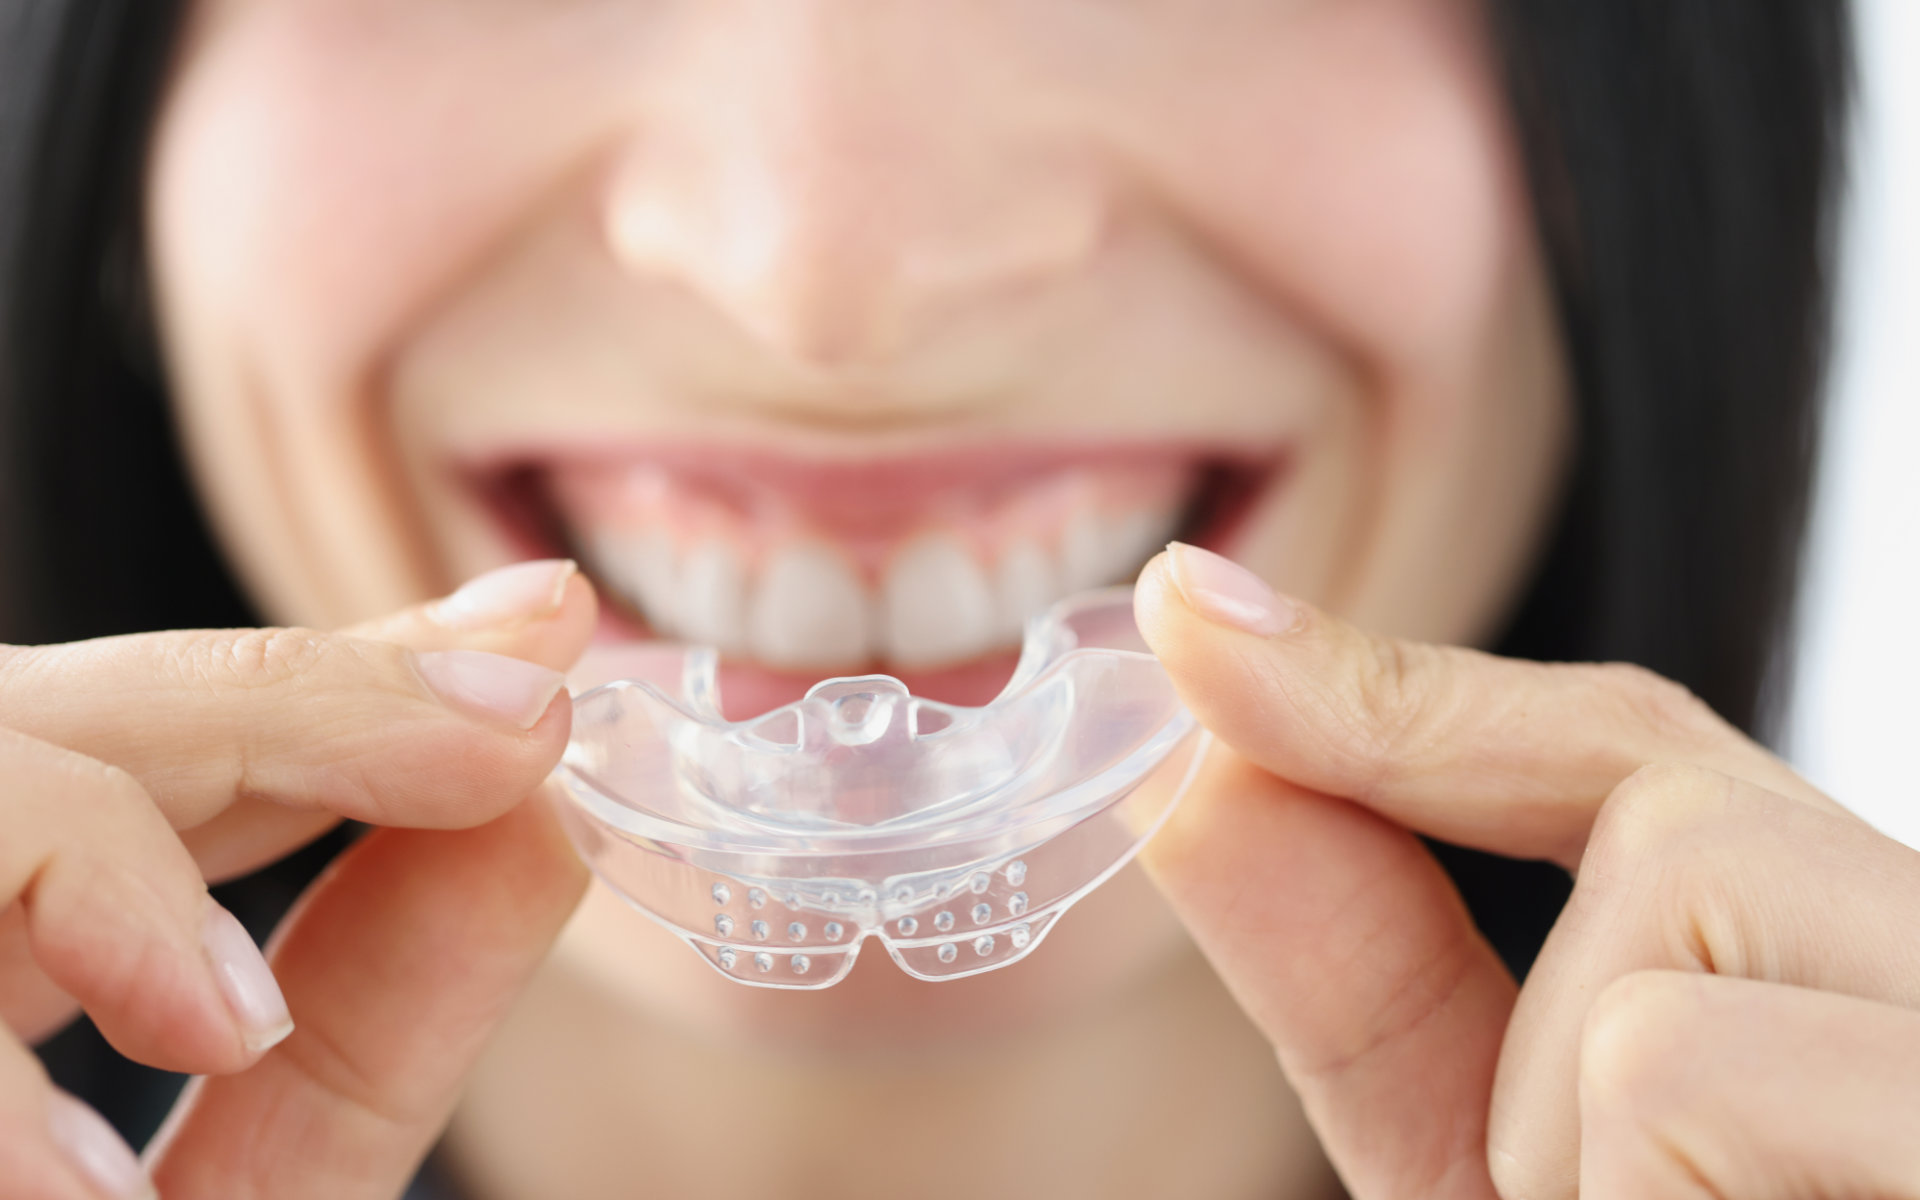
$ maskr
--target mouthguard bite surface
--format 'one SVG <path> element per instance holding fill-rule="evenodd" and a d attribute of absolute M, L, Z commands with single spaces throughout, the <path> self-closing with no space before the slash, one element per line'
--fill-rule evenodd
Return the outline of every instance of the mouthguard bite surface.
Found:
<path fill-rule="evenodd" d="M 1003 967 L 1032 953 L 1065 911 L 1127 862 L 1178 802 L 1199 763 L 1205 739 L 1136 631 L 1128 588 L 1071 596 L 1028 625 L 1017 670 L 998 697 L 982 708 L 951 706 L 911 695 L 899 680 L 883 675 L 828 679 L 794 703 L 739 723 L 721 717 L 712 649 L 674 647 L 652 656 L 645 677 L 611 683 L 576 698 L 572 739 L 558 774 L 563 820 L 579 851 L 602 880 L 736 982 L 776 988 L 823 989 L 845 977 L 867 938 L 877 938 L 900 968 L 927 981 L 953 979 Z"/>

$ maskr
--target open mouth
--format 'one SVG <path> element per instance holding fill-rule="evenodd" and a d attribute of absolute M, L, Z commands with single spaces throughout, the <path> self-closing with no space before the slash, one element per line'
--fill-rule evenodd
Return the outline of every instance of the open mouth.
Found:
<path fill-rule="evenodd" d="M 822 677 L 880 671 L 906 678 L 918 693 L 962 704 L 984 703 L 1010 672 L 1024 623 L 1074 591 L 1127 582 L 1172 537 L 1226 552 L 1246 514 L 1283 473 L 1284 453 L 1128 445 L 1071 449 L 1000 446 L 872 460 L 834 460 L 711 448 L 581 453 L 499 463 L 475 474 L 473 482 L 514 541 L 530 554 L 574 556 L 597 585 L 606 605 L 605 634 L 619 640 L 663 638 L 718 646 L 729 712 L 782 703 Z"/>

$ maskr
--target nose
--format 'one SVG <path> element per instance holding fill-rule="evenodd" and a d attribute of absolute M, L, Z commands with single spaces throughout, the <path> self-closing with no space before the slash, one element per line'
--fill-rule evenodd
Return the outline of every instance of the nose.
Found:
<path fill-rule="evenodd" d="M 632 131 L 605 195 L 607 241 L 622 267 L 640 277 L 679 284 L 764 346 L 801 366 L 838 369 L 883 364 L 913 351 L 950 323 L 1041 291 L 1083 269 L 1096 255 L 1108 220 L 1098 172 L 1061 129 L 1035 116 L 1044 110 L 995 64 L 954 51 L 928 13 L 960 13 L 972 7 L 783 0 L 753 7 L 754 16 L 727 22 L 726 36 L 685 56 Z M 916 18 L 889 22 L 887 10 L 912 10 Z"/>

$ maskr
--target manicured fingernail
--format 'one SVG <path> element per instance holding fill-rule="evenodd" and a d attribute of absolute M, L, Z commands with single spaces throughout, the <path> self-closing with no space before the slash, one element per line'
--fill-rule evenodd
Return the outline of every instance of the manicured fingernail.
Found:
<path fill-rule="evenodd" d="M 564 686 L 563 674 L 519 659 L 479 651 L 455 650 L 423 653 L 416 658 L 420 672 L 433 691 L 448 704 L 483 717 L 503 719 L 524 730 L 532 729 Z"/>
<path fill-rule="evenodd" d="M 1271 636 L 1288 631 L 1298 623 L 1300 612 L 1293 604 L 1278 595 L 1259 576 L 1217 553 L 1176 541 L 1168 546 L 1174 582 L 1190 606 L 1211 621 L 1257 635 Z"/>
<path fill-rule="evenodd" d="M 294 1028 L 285 999 L 263 955 L 241 923 L 229 911 L 209 898 L 202 928 L 202 943 L 224 996 L 240 1028 L 247 1048 L 258 1053 L 284 1040 Z"/>
<path fill-rule="evenodd" d="M 562 608 L 567 584 L 578 568 L 571 560 L 553 559 L 523 562 L 492 570 L 469 581 L 454 592 L 429 606 L 429 617 L 445 627 L 465 631 L 480 630 L 550 617 Z"/>
<path fill-rule="evenodd" d="M 103 1194 L 119 1200 L 147 1200 L 158 1194 L 132 1149 L 103 1117 L 79 1099 L 57 1088 L 49 1092 L 48 1119 L 52 1141 L 80 1173 Z"/>

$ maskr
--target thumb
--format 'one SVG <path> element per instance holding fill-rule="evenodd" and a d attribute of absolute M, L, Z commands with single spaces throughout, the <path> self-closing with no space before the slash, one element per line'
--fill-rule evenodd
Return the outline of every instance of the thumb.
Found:
<path fill-rule="evenodd" d="M 590 585 L 571 560 L 537 560 L 512 564 L 478 575 L 450 595 L 341 630 L 355 637 L 398 644 L 418 652 L 463 649 L 503 654 L 559 670 L 567 670 L 587 647 L 597 623 L 597 600 Z"/>
<path fill-rule="evenodd" d="M 1134 597 L 1137 624 L 1199 722 L 1251 761 L 1297 786 L 1349 800 L 1419 833 L 1494 853 L 1576 866 L 1601 805 L 1616 786 L 1647 763 L 1701 766 L 1834 811 L 1837 806 L 1677 684 L 1630 664 L 1548 664 L 1502 658 L 1465 648 L 1418 643 L 1370 634 L 1292 599 L 1277 596 L 1258 577 L 1215 553 L 1176 543 L 1144 568 Z"/>
<path fill-rule="evenodd" d="M 1494 1200 L 1486 1149 L 1492 1080 L 1517 989 L 1471 919 L 1439 864 L 1409 832 L 1356 805 L 1304 791 L 1260 770 L 1215 741 L 1188 794 L 1142 853 L 1142 862 L 1237 1001 L 1271 1043 L 1323 1147 L 1355 1200 Z"/>
<path fill-rule="evenodd" d="M 1437 862 L 1403 826 L 1342 796 L 1374 794 L 1348 762 L 1324 762 L 1325 746 L 1360 738 L 1351 708 L 1320 685 L 1333 669 L 1316 662 L 1295 669 L 1270 645 L 1294 636 L 1301 619 L 1258 580 L 1214 555 L 1200 561 L 1214 573 L 1188 582 L 1209 584 L 1210 621 L 1182 592 L 1174 570 L 1181 546 L 1147 566 L 1136 593 L 1137 623 L 1196 716 L 1219 737 L 1184 801 L 1141 855 L 1146 867 L 1240 1004 L 1269 1040 L 1341 1179 L 1358 1200 L 1493 1200 L 1485 1141 L 1493 1076 L 1517 990 Z M 1338 651 L 1317 647 L 1300 652 L 1338 661 Z"/>

